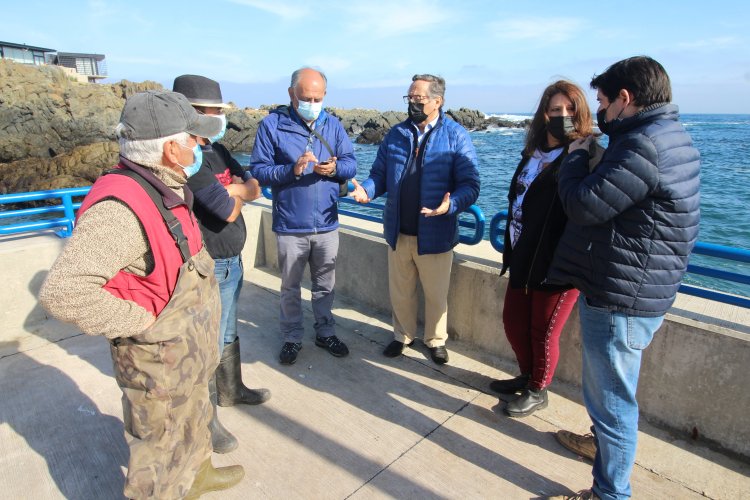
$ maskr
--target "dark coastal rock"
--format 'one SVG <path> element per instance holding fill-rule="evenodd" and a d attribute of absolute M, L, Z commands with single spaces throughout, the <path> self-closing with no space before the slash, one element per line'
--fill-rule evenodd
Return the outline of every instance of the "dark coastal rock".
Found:
<path fill-rule="evenodd" d="M 60 67 L 22 65 L 0 58 L 0 193 L 21 192 L 90 185 L 104 169 L 111 167 L 117 160 L 118 149 L 114 133 L 125 99 L 134 93 L 163 88 L 159 83 L 149 81 L 138 83 L 125 80 L 112 85 L 81 83 L 71 79 Z M 376 110 L 327 108 L 328 112 L 337 117 L 348 134 L 358 143 L 379 144 L 391 128 L 407 118 L 406 113 L 394 111 L 381 112 Z M 251 152 L 259 123 L 276 105 L 267 105 L 257 109 L 231 107 L 227 111 L 228 128 L 222 143 L 232 152 Z M 446 111 L 447 115 L 470 130 L 483 130 L 490 127 L 518 127 L 526 124 L 499 120 L 495 117 L 486 118 L 481 111 L 462 108 Z"/>
<path fill-rule="evenodd" d="M 231 109 L 226 112 L 227 120 L 227 130 L 224 137 L 220 142 L 231 151 L 236 152 L 250 152 L 253 146 L 258 125 L 263 118 L 268 115 L 268 110 L 258 110 L 249 108 L 241 109 Z"/>
<path fill-rule="evenodd" d="M 76 147 L 103 141 L 114 140 L 114 126 L 118 121 L 123 101 L 109 87 L 73 82 L 60 68 L 53 66 L 29 66 L 0 59 L 0 162 L 5 163 L 30 158 L 47 158 L 70 151 Z"/>
<path fill-rule="evenodd" d="M 118 161 L 119 149 L 118 144 L 113 141 L 107 141 L 76 147 L 70 152 L 50 158 L 29 158 L 8 163 L 0 163 L 0 194 L 14 193 L 84 186 L 91 185 L 99 176 L 103 170 L 115 165 Z"/>
<path fill-rule="evenodd" d="M 119 150 L 114 134 L 125 99 L 134 93 L 163 88 L 159 83 L 147 81 L 138 83 L 125 80 L 111 85 L 82 83 L 72 80 L 59 67 L 25 65 L 2 59 L 0 63 L 0 193 L 21 192 L 90 185 L 102 171 L 116 164 Z M 228 113 L 229 127 L 224 142 L 232 150 L 251 151 L 258 122 L 267 113 L 255 110 L 240 110 L 232 108 Z"/>
<path fill-rule="evenodd" d="M 474 130 L 479 129 L 483 126 L 485 121 L 486 121 L 485 114 L 480 111 L 463 108 L 456 110 L 448 110 L 445 114 L 469 130 Z"/>

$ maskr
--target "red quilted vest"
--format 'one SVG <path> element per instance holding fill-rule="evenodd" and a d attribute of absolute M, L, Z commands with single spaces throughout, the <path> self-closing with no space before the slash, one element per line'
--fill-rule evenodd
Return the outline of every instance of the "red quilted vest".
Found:
<path fill-rule="evenodd" d="M 135 302 L 157 316 L 164 308 L 172 296 L 183 260 L 175 241 L 169 231 L 161 214 L 148 194 L 136 181 L 123 175 L 109 174 L 101 177 L 95 182 L 82 204 L 77 214 L 78 218 L 90 207 L 103 199 L 115 198 L 126 204 L 135 214 L 145 230 L 149 246 L 154 258 L 154 269 L 149 275 L 141 277 L 122 270 L 104 285 L 105 289 L 118 298 Z M 171 209 L 181 225 L 188 242 L 191 256 L 196 254 L 202 247 L 202 240 L 200 229 L 194 216 L 184 202 Z"/>

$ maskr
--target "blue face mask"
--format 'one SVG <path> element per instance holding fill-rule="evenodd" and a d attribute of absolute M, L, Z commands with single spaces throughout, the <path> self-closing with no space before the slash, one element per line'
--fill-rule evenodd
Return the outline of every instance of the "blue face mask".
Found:
<path fill-rule="evenodd" d="M 322 109 L 322 102 L 315 103 L 304 101 L 298 99 L 298 104 L 297 111 L 304 120 L 309 122 L 317 119 Z"/>
<path fill-rule="evenodd" d="M 194 161 L 191 165 L 184 166 L 178 163 L 179 166 L 183 168 L 184 173 L 185 173 L 187 178 L 189 178 L 197 173 L 200 168 L 202 164 L 203 157 L 202 152 L 200 145 L 196 143 L 195 147 L 192 149 L 194 156 Z M 183 148 L 188 149 L 187 147 L 182 145 L 178 143 L 179 146 Z"/>
<path fill-rule="evenodd" d="M 223 138 L 225 134 L 227 126 L 227 121 L 226 116 L 222 114 L 223 115 L 211 115 L 217 117 L 221 119 L 222 123 L 222 128 L 219 133 L 212 137 L 208 138 L 211 143 L 213 143 L 217 142 Z"/>

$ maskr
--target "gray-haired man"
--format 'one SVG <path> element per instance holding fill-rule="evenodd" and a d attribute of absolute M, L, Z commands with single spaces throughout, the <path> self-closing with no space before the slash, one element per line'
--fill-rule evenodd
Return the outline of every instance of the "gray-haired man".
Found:
<path fill-rule="evenodd" d="M 454 247 L 458 242 L 458 215 L 476 201 L 480 187 L 476 152 L 467 131 L 455 121 L 445 118 L 442 108 L 444 103 L 445 80 L 437 75 L 415 75 L 404 99 L 408 107 L 408 120 L 393 127 L 382 142 L 368 178 L 353 193 L 355 200 L 363 203 L 388 193 L 384 215 L 384 235 L 388 245 L 389 289 L 393 313 L 394 340 L 385 348 L 384 355 L 390 357 L 400 356 L 405 345 L 410 345 L 415 338 L 417 325 L 417 281 L 421 282 L 425 298 L 425 314 L 424 341 L 430 350 L 432 360 L 439 365 L 449 361 L 445 345 L 447 338 L 447 301 Z"/>
<path fill-rule="evenodd" d="M 122 391 L 123 419 L 130 447 L 130 460 L 124 493 L 127 498 L 196 498 L 204 492 L 228 488 L 239 482 L 245 473 L 240 465 L 214 469 L 210 461 L 211 449 L 208 425 L 211 415 L 207 384 L 218 363 L 218 342 L 219 298 L 212 260 L 203 246 L 200 230 L 191 209 L 192 196 L 184 183 L 202 165 L 196 137 L 212 137 L 222 128 L 220 119 L 197 114 L 185 97 L 177 93 L 152 91 L 133 95 L 125 103 L 117 130 L 121 153 L 120 164 L 97 180 L 80 208 L 76 227 L 67 245 L 51 269 L 40 293 L 40 302 L 53 316 L 78 326 L 85 334 L 105 336 L 109 341 L 116 379 Z"/>

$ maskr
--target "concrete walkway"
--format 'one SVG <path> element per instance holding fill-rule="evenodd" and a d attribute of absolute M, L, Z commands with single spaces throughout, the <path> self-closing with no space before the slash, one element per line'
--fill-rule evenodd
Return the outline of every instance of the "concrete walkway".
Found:
<path fill-rule="evenodd" d="M 337 331 L 352 353 L 341 360 L 314 346 L 308 291 L 303 292 L 308 318 L 304 347 L 295 366 L 280 366 L 277 357 L 281 344 L 277 328 L 279 278 L 261 268 L 247 274 L 240 309 L 240 332 L 244 377 L 249 386 L 270 388 L 274 397 L 263 406 L 220 408 L 221 421 L 240 439 L 240 448 L 231 454 L 214 456 L 215 465 L 242 464 L 248 473 L 239 487 L 204 497 L 231 499 L 264 498 L 284 499 L 467 498 L 526 499 L 587 488 L 591 483 L 590 464 L 560 447 L 552 434 L 560 428 L 583 432 L 590 426 L 576 387 L 554 383 L 548 408 L 522 420 L 502 416 L 502 402 L 486 391 L 490 379 L 514 374 L 513 365 L 459 342 L 449 342 L 450 364 L 439 367 L 430 362 L 427 349 L 419 342 L 398 359 L 386 359 L 380 352 L 391 339 L 388 313 L 368 311 L 338 295 L 336 299 Z M 123 438 L 119 391 L 113 378 L 107 343 L 103 339 L 87 337 L 62 324 L 50 320 L 23 332 L 4 332 L 0 346 L 0 498 L 58 499 L 120 499 L 129 452 Z M 701 446 L 698 442 L 678 440 L 642 421 L 637 463 L 633 476 L 634 499 L 750 498 L 750 465 Z"/>

